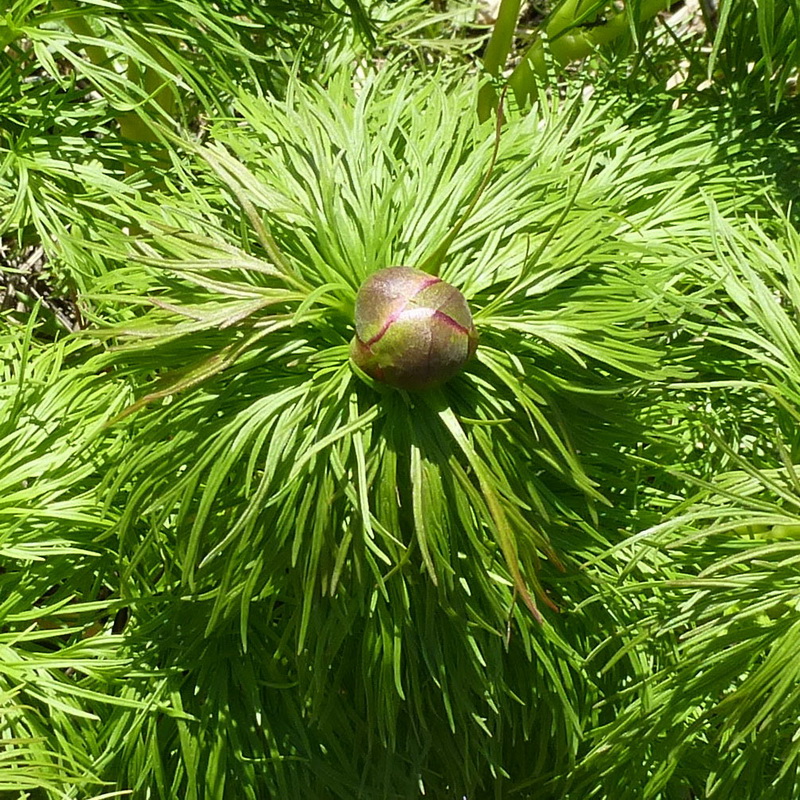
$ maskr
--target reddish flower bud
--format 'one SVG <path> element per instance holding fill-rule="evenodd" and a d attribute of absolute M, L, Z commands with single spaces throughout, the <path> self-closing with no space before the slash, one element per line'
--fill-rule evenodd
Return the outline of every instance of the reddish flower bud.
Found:
<path fill-rule="evenodd" d="M 355 306 L 355 320 L 356 334 L 351 343 L 350 358 L 362 371 L 376 380 L 397 388 L 412 390 L 426 389 L 442 383 L 455 375 L 475 352 L 479 340 L 466 299 L 458 289 L 430 274 L 408 267 L 401 266 L 383 269 L 370 276 L 359 289 Z"/>

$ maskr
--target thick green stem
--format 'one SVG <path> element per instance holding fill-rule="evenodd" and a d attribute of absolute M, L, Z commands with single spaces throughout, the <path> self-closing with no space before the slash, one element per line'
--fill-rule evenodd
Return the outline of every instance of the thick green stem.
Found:
<path fill-rule="evenodd" d="M 484 55 L 483 64 L 485 71 L 493 77 L 497 77 L 505 64 L 512 45 L 519 15 L 521 0 L 502 0 L 500 4 L 492 34 Z M 487 120 L 498 103 L 498 96 L 494 87 L 490 82 L 481 87 L 478 100 L 478 113 L 481 121 Z"/>
<path fill-rule="evenodd" d="M 87 38 L 97 38 L 93 31 L 84 16 L 76 15 L 66 15 L 64 20 L 73 33 L 80 37 Z M 95 64 L 99 66 L 107 66 L 109 63 L 109 58 L 104 48 L 101 46 L 89 44 L 83 44 L 82 46 L 90 60 Z M 77 10 L 75 5 L 67 0 L 53 0 L 53 8 L 57 11 L 67 12 L 71 10 Z"/>

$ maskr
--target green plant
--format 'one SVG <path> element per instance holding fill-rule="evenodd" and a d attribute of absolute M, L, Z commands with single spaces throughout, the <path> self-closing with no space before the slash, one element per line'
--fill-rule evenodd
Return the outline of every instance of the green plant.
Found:
<path fill-rule="evenodd" d="M 582 73 L 548 78 L 529 109 L 510 105 L 500 127 L 473 114 L 483 85 L 465 58 L 475 43 L 436 40 L 461 12 L 405 4 L 370 9 L 378 56 L 373 61 L 337 11 L 305 52 L 326 54 L 316 70 L 300 55 L 292 71 L 250 52 L 249 33 L 226 55 L 174 46 L 180 8 L 72 6 L 10 38 L 0 90 L 9 101 L 0 192 L 7 203 L 0 254 L 13 253 L 14 282 L 4 298 L 0 408 L 0 739 L 0 790 L 10 796 L 211 798 L 624 797 L 790 797 L 797 793 L 796 602 L 797 237 L 790 206 L 796 135 L 791 94 L 784 81 L 779 108 L 750 100 L 754 84 L 714 74 L 721 91 L 700 91 L 696 59 L 676 89 L 662 86 L 677 48 L 692 56 L 696 33 L 670 41 L 655 27 L 628 58 L 622 40 Z M 407 391 L 364 380 L 350 362 L 359 288 L 398 264 L 436 276 L 467 302 L 481 346 L 449 380 L 428 390 Z M 32 41 L 77 72 L 66 87 L 29 55 Z M 135 109 L 156 140 L 125 137 L 119 112 Z M 107 76 L 79 43 L 115 53 Z M 194 20 L 226 22 L 198 3 Z M 86 20 L 99 41 L 73 30 L 77 17 Z M 29 132 L 20 123 L 31 108 L 40 116 Z M 729 22 L 752 11 L 731 5 Z"/>
<path fill-rule="evenodd" d="M 668 0 L 628 0 L 621 6 L 603 0 L 559 0 L 548 7 L 549 12 L 533 32 L 531 39 L 507 80 L 519 104 L 531 103 L 548 83 L 548 71 L 594 56 L 604 60 L 606 74 L 614 74 L 612 43 L 623 59 L 632 50 L 638 55 L 632 63 L 621 60 L 623 76 L 643 71 L 682 94 L 695 94 L 704 83 L 714 91 L 748 99 L 757 97 L 777 106 L 791 88 L 798 69 L 798 34 L 800 27 L 797 5 L 791 0 L 769 0 L 757 3 L 723 0 L 718 4 L 700 4 L 703 9 L 702 24 L 681 35 L 666 24 L 666 32 L 659 32 L 657 15 L 675 5 Z M 520 10 L 520 0 L 503 0 L 483 60 L 484 69 L 495 81 L 482 87 L 477 109 L 484 119 L 498 102 L 494 85 L 512 52 Z"/>
<path fill-rule="evenodd" d="M 727 209 L 735 207 L 709 135 L 691 115 L 676 116 L 668 138 L 654 147 L 651 129 L 628 126 L 602 103 L 572 102 L 512 118 L 503 134 L 495 171 L 471 218 L 454 239 L 441 275 L 469 298 L 482 342 L 473 363 L 435 394 L 375 393 L 354 376 L 348 362 L 356 290 L 365 277 L 388 264 L 423 264 L 437 252 L 484 178 L 494 144 L 494 129 L 459 113 L 470 90 L 439 91 L 437 84 L 399 78 L 393 67 L 368 79 L 357 95 L 344 77 L 322 90 L 294 86 L 284 104 L 244 98 L 239 108 L 251 131 L 219 124 L 214 145 L 197 151 L 193 191 L 123 206 L 141 235 L 134 249 L 102 250 L 120 266 L 109 274 L 117 300 L 142 305 L 142 274 L 154 308 L 106 331 L 124 345 L 107 356 L 107 368 L 138 386 L 140 399 L 128 409 L 129 440 L 107 475 L 108 502 L 122 510 L 117 530 L 135 642 L 141 611 L 159 597 L 155 618 L 171 619 L 175 593 L 196 610 L 185 630 L 197 632 L 197 668 L 172 684 L 184 713 L 217 689 L 198 726 L 175 727 L 205 749 L 204 728 L 223 752 L 274 751 L 284 766 L 272 775 L 244 761 L 197 763 L 184 775 L 188 786 L 247 785 L 286 795 L 325 789 L 333 796 L 416 793 L 482 792 L 491 773 L 519 777 L 532 748 L 558 754 L 547 776 L 559 775 L 578 753 L 582 703 L 602 690 L 582 671 L 574 637 L 595 640 L 589 621 L 569 615 L 532 628 L 530 584 L 544 602 L 565 611 L 592 593 L 592 580 L 576 568 L 605 541 L 592 524 L 594 506 L 605 499 L 574 451 L 616 463 L 618 445 L 603 437 L 609 398 L 638 383 L 680 376 L 679 362 L 660 364 L 655 350 L 673 330 L 670 318 L 682 308 L 665 293 L 703 229 L 691 227 L 705 201 L 692 189 L 700 179 Z M 291 710 L 270 715 L 272 691 L 246 678 L 263 723 L 249 734 L 218 721 L 235 718 L 231 685 L 210 669 L 222 641 L 226 660 L 256 652 Z M 549 739 L 515 739 L 510 732 L 544 725 Z M 303 740 L 281 726 L 290 718 L 303 721 Z M 446 764 L 428 765 L 425 755 L 433 745 Z M 710 163 L 705 175 L 685 172 L 700 159 Z M 184 664 L 185 650 L 170 648 L 172 664 Z M 469 768 L 455 754 L 470 747 Z M 174 775 L 182 759 L 159 768 Z M 652 182 L 656 162 L 663 185 Z"/>

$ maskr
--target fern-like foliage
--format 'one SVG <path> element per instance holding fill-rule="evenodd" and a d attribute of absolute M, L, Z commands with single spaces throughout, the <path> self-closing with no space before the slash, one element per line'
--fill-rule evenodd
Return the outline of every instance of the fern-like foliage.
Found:
<path fill-rule="evenodd" d="M 118 344 L 99 362 L 139 395 L 111 425 L 128 431 L 126 448 L 107 473 L 103 488 L 110 508 L 119 508 L 120 590 L 131 606 L 130 642 L 149 670 L 168 669 L 169 695 L 180 711 L 200 716 L 196 725 L 173 718 L 167 735 L 182 743 L 157 768 L 175 777 L 171 786 L 253 786 L 255 794 L 392 797 L 480 792 L 503 777 L 523 778 L 531 759 L 540 760 L 538 787 L 561 775 L 576 756 L 602 683 L 582 669 L 581 660 L 598 640 L 595 620 L 574 611 L 599 578 L 579 568 L 614 536 L 596 525 L 610 499 L 589 465 L 622 463 L 623 439 L 617 429 L 623 392 L 688 375 L 677 356 L 664 360 L 658 351 L 682 332 L 686 301 L 671 299 L 666 289 L 680 280 L 691 245 L 703 239 L 701 183 L 729 211 L 739 202 L 720 178 L 720 156 L 705 124 L 677 112 L 667 134 L 652 124 L 633 124 L 611 106 L 576 96 L 508 118 L 489 185 L 442 260 L 440 249 L 487 174 L 496 128 L 461 113 L 476 98 L 473 87 L 405 77 L 392 65 L 355 87 L 343 75 L 324 90 L 294 85 L 282 103 L 242 95 L 238 107 L 247 127 L 219 123 L 207 145 L 188 145 L 193 179 L 173 193 L 116 204 L 141 234 L 96 245 L 119 268 L 96 282 L 93 302 L 130 305 L 127 319 L 102 332 Z M 440 391 L 415 395 L 363 385 L 347 361 L 355 291 L 369 273 L 392 264 L 428 265 L 467 294 L 482 338 L 475 362 Z M 156 777 L 136 769 L 140 787 Z M 135 747 L 154 748 L 151 731 Z M 187 748 L 211 755 L 190 760 Z"/>

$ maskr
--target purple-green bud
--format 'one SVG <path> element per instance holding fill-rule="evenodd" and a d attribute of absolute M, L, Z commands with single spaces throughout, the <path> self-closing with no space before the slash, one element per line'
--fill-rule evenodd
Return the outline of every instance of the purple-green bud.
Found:
<path fill-rule="evenodd" d="M 477 349 L 478 337 L 466 299 L 458 289 L 434 276 L 409 267 L 388 267 L 371 275 L 358 290 L 355 307 L 356 334 L 351 343 L 350 356 L 355 365 L 375 380 L 397 388 L 412 390 L 426 389 L 440 384 L 457 374 Z"/>

